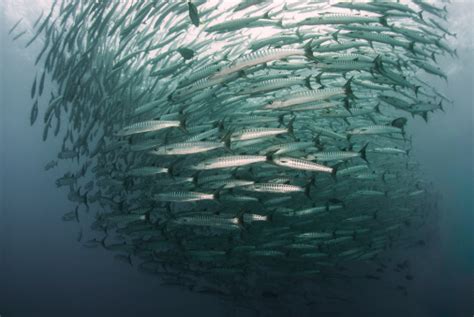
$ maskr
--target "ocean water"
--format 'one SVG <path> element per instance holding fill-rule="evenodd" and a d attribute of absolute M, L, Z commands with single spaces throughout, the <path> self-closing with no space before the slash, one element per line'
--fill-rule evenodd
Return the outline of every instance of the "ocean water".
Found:
<path fill-rule="evenodd" d="M 449 7 L 449 27 L 457 36 L 452 45 L 456 45 L 459 59 L 446 58 L 438 62 L 450 77 L 447 84 L 441 81 L 433 83 L 455 102 L 445 107 L 445 111 L 431 114 L 427 123 L 418 117 L 410 121 L 407 132 L 413 136 L 413 149 L 411 154 L 420 163 L 425 178 L 431 180 L 439 194 L 439 217 L 429 225 L 431 232 L 425 246 L 397 250 L 392 258 L 409 262 L 412 281 L 402 281 L 407 288 L 407 293 L 394 291 L 392 280 L 399 282 L 400 277 L 390 269 L 385 272 L 381 281 L 359 280 L 343 285 L 351 301 L 329 302 L 313 305 L 303 305 L 298 301 L 281 303 L 280 298 L 255 298 L 256 306 L 250 309 L 240 301 L 224 299 L 217 295 L 196 293 L 179 287 L 161 285 L 159 278 L 142 272 L 124 263 L 114 260 L 113 254 L 100 248 L 85 248 L 77 239 L 79 230 L 76 223 L 61 221 L 63 214 L 74 210 L 75 205 L 67 200 L 67 189 L 56 188 L 55 180 L 63 175 L 68 166 L 46 172 L 44 168 L 45 163 L 56 157 L 61 140 L 50 137 L 46 143 L 42 141 L 42 124 L 30 125 L 30 90 L 33 76 L 37 71 L 34 65 L 38 47 L 24 48 L 25 39 L 13 42 L 7 32 L 20 16 L 30 23 L 35 20 L 42 6 L 47 7 L 49 1 L 31 3 L 27 1 L 3 0 L 0 4 L 0 208 L 0 316 L 261 316 L 439 316 L 472 316 L 474 312 L 474 270 L 473 147 L 474 33 L 472 29 L 474 3 L 467 1 L 454 1 Z"/>

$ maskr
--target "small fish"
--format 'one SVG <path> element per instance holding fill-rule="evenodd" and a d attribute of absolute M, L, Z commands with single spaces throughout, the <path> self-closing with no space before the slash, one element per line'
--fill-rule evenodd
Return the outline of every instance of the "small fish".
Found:
<path fill-rule="evenodd" d="M 298 159 L 290 157 L 277 157 L 272 159 L 272 162 L 277 165 L 293 169 L 309 171 L 317 172 L 332 173 L 335 171 L 333 168 L 302 159 Z"/>
<path fill-rule="evenodd" d="M 35 123 L 38 116 L 38 111 L 39 113 L 38 106 L 38 100 L 37 98 L 33 104 L 30 114 L 30 124 L 31 126 Z"/>
<path fill-rule="evenodd" d="M 165 193 L 159 193 L 154 196 L 158 201 L 169 202 L 190 202 L 204 200 L 216 200 L 219 198 L 218 193 L 209 194 L 205 193 L 195 192 L 167 192 Z"/>
<path fill-rule="evenodd" d="M 12 27 L 9 31 L 8 34 L 11 34 L 21 22 L 22 20 L 22 18 L 20 18 Z"/>
<path fill-rule="evenodd" d="M 161 146 L 149 152 L 152 154 L 157 155 L 185 155 L 201 153 L 210 151 L 216 149 L 223 148 L 227 145 L 223 142 L 198 141 L 193 142 L 187 142 L 177 143 L 166 145 Z"/>
<path fill-rule="evenodd" d="M 55 160 L 53 160 L 49 162 L 45 165 L 44 169 L 47 171 L 57 166 L 58 164 L 59 163 Z"/>
<path fill-rule="evenodd" d="M 176 121 L 156 120 L 147 121 L 139 122 L 133 124 L 125 127 L 115 133 L 115 135 L 120 137 L 149 132 L 159 131 L 160 130 L 170 128 L 176 128 L 183 127 L 183 121 Z"/>
<path fill-rule="evenodd" d="M 46 71 L 44 71 L 41 77 L 39 85 L 39 93 L 38 91 L 39 96 L 41 96 L 43 92 L 44 86 L 45 77 Z"/>
<path fill-rule="evenodd" d="M 31 99 L 34 99 L 36 91 L 37 81 L 37 77 L 36 74 L 32 85 L 31 92 Z"/>
<path fill-rule="evenodd" d="M 252 164 L 264 162 L 268 160 L 266 156 L 256 155 L 235 155 L 233 156 L 227 156 L 215 158 L 211 158 L 203 161 L 191 167 L 192 169 L 199 170 L 205 170 L 216 169 L 229 168 L 240 167 Z"/>

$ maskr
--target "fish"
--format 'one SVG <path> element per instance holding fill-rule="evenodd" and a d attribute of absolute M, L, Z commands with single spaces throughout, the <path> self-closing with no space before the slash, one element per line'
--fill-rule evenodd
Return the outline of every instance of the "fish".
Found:
<path fill-rule="evenodd" d="M 38 116 L 39 108 L 38 101 L 37 98 L 33 104 L 30 115 L 30 124 L 31 126 L 35 123 Z"/>
<path fill-rule="evenodd" d="M 11 34 L 22 21 L 22 18 L 20 18 L 10 29 L 8 32 L 8 34 Z"/>
<path fill-rule="evenodd" d="M 177 143 L 160 146 L 149 152 L 152 154 L 157 155 L 185 155 L 201 153 L 210 151 L 216 149 L 223 148 L 227 145 L 223 142 L 199 141 L 194 141 L 188 142 Z"/>
<path fill-rule="evenodd" d="M 291 157 L 277 157 L 272 159 L 272 162 L 277 165 L 293 169 L 308 171 L 328 173 L 333 173 L 334 169 L 330 167 L 315 163 L 309 160 L 293 158 Z"/>
<path fill-rule="evenodd" d="M 55 160 L 53 160 L 49 162 L 45 165 L 44 169 L 47 171 L 57 166 L 58 164 L 59 163 Z"/>
<path fill-rule="evenodd" d="M 235 73 L 247 68 L 272 61 L 283 59 L 292 56 L 306 56 L 309 58 L 313 58 L 313 53 L 311 47 L 311 42 L 308 42 L 303 49 L 277 49 L 259 50 L 240 57 L 225 67 L 223 67 L 217 72 L 210 77 L 213 78 L 217 78 L 225 76 L 230 74 Z"/>
<path fill-rule="evenodd" d="M 37 83 L 37 79 L 36 74 L 32 85 L 31 92 L 31 99 L 34 99 L 36 91 Z"/>
<path fill-rule="evenodd" d="M 167 192 L 163 193 L 160 193 L 155 195 L 155 199 L 160 200 L 158 201 L 173 202 L 188 202 L 204 200 L 214 200 L 218 198 L 217 194 L 211 194 L 196 192 Z"/>
<path fill-rule="evenodd" d="M 43 92 L 44 86 L 44 84 L 46 72 L 44 71 L 40 79 L 39 88 L 38 95 L 41 96 Z"/>
<path fill-rule="evenodd" d="M 83 3 L 59 0 L 39 15 L 23 49 L 30 51 L 32 43 L 38 44 L 30 95 L 34 100 L 29 123 L 41 125 L 43 139 L 53 138 L 57 147 L 44 169 L 48 171 L 61 164 L 61 175 L 55 182 L 76 209 L 64 215 L 64 221 L 80 222 L 85 247 L 103 248 L 105 252 L 117 253 L 115 258 L 168 283 L 233 299 L 242 305 L 258 307 L 258 298 L 278 298 L 279 302 L 296 298 L 316 302 L 324 300 L 330 292 L 349 296 L 343 285 L 362 279 L 378 280 L 373 267 L 400 253 L 405 246 L 419 246 L 430 240 L 421 229 L 436 219 L 439 190 L 423 173 L 423 162 L 418 162 L 413 154 L 418 146 L 413 140 L 413 117 L 421 117 L 431 125 L 431 114 L 447 111 L 452 98 L 441 91 L 451 75 L 438 61 L 458 58 L 446 7 L 417 0 L 401 2 L 374 1 L 360 2 L 309 1 L 304 2 L 248 0 L 231 2 L 219 1 L 91 1 Z M 17 33 L 21 19 L 9 30 L 14 42 L 27 32 Z M 320 292 L 306 291 L 314 281 L 323 286 Z M 43 121 L 37 119 L 39 112 L 44 113 Z"/>
<path fill-rule="evenodd" d="M 298 92 L 281 99 L 272 100 L 268 102 L 264 109 L 279 109 L 291 107 L 295 105 L 303 104 L 311 102 L 327 100 L 332 98 L 339 97 L 353 97 L 351 86 L 351 78 L 343 87 L 339 88 L 328 88 L 308 91 Z"/>
<path fill-rule="evenodd" d="M 183 121 L 161 120 L 152 120 L 148 121 L 138 122 L 124 127 L 115 133 L 115 136 L 120 137 L 129 136 L 142 133 L 149 132 L 153 132 L 169 128 L 174 128 L 172 127 L 178 128 L 183 126 Z"/>
<path fill-rule="evenodd" d="M 200 162 L 190 167 L 195 170 L 207 170 L 229 168 L 240 167 L 252 164 L 264 162 L 268 161 L 267 156 L 257 155 L 230 155 L 214 158 L 208 159 Z"/>

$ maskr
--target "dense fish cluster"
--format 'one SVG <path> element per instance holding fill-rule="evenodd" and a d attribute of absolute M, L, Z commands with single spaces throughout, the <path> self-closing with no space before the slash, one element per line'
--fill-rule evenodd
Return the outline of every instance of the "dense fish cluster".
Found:
<path fill-rule="evenodd" d="M 420 0 L 405 2 L 381 1 L 360 2 L 308 1 L 283 2 L 255 0 L 217 2 L 193 1 L 55 1 L 50 12 L 43 13 L 35 23 L 35 33 L 26 46 L 44 36 L 44 44 L 36 59 L 40 72 L 35 77 L 31 93 L 34 103 L 31 113 L 31 125 L 40 117 L 44 124 L 44 141 L 51 134 L 64 137 L 57 159 L 47 164 L 46 169 L 54 168 L 62 160 L 78 166 L 56 181 L 58 187 L 69 187 L 69 199 L 77 204 L 76 211 L 66 214 L 63 219 L 85 222 L 89 206 L 96 214 L 91 224 L 96 236 L 84 244 L 118 252 L 118 257 L 146 271 L 160 274 L 165 282 L 208 292 L 250 294 L 256 285 L 274 290 L 284 281 L 342 279 L 341 268 L 347 263 L 378 261 L 389 248 L 420 243 L 415 233 L 434 211 L 435 191 L 423 178 L 418 164 L 410 157 L 411 139 L 405 129 L 409 119 L 419 115 L 427 121 L 429 114 L 442 109 L 449 99 L 433 87 L 433 80 L 448 78 L 436 61 L 441 55 L 456 56 L 456 52 L 448 43 L 447 8 Z M 44 81 L 52 82 L 47 95 Z M 21 37 L 14 25 L 12 36 Z"/>

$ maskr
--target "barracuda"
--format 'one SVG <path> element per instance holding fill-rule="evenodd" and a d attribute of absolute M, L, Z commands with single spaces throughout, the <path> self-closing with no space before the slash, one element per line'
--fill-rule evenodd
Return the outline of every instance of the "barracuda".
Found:
<path fill-rule="evenodd" d="M 194 142 L 188 142 L 178 143 L 161 146 L 154 150 L 150 152 L 150 154 L 159 155 L 186 155 L 207 152 L 215 149 L 222 148 L 226 145 L 222 142 L 208 142 L 196 141 Z"/>
<path fill-rule="evenodd" d="M 268 160 L 266 156 L 250 155 L 236 155 L 234 156 L 227 156 L 209 159 L 199 163 L 196 165 L 192 166 L 192 169 L 199 170 L 230 168 L 239 167 L 252 164 L 264 162 Z"/>
<path fill-rule="evenodd" d="M 309 42 L 304 49 L 277 49 L 259 50 L 255 52 L 250 53 L 239 58 L 226 67 L 224 67 L 213 75 L 210 77 L 215 79 L 223 77 L 233 73 L 238 72 L 246 68 L 265 63 L 272 61 L 279 60 L 292 56 L 306 56 L 309 58 L 314 58 L 313 53 Z"/>
<path fill-rule="evenodd" d="M 141 133 L 158 131 L 163 129 L 172 128 L 176 128 L 184 126 L 182 121 L 166 121 L 154 120 L 152 121 L 148 121 L 138 122 L 131 125 L 125 127 L 115 133 L 116 136 L 128 136 Z"/>
<path fill-rule="evenodd" d="M 311 161 L 302 159 L 298 159 L 289 157 L 278 157 L 272 159 L 272 162 L 277 165 L 293 169 L 309 171 L 317 172 L 332 173 L 334 169 L 320 164 L 317 164 Z"/>
<path fill-rule="evenodd" d="M 20 29 L 25 23 L 12 24 L 8 38 L 21 46 L 39 45 L 26 95 L 32 97 L 28 122 L 41 125 L 42 138 L 54 137 L 58 156 L 44 167 L 63 171 L 55 184 L 67 190 L 66 197 L 76 208 L 62 217 L 64 221 L 80 221 L 80 236 L 91 236 L 84 245 L 122 253 L 116 258 L 153 275 L 164 283 L 182 286 L 189 290 L 223 296 L 260 311 L 259 298 L 276 299 L 282 303 L 299 297 L 298 304 L 323 303 L 334 292 L 351 298 L 342 286 L 364 277 L 377 280 L 375 273 L 397 264 L 400 247 L 419 245 L 424 236 L 423 225 L 436 222 L 438 192 L 412 154 L 417 145 L 412 139 L 413 116 L 427 117 L 453 103 L 432 78 L 447 78 L 448 70 L 441 66 L 457 55 L 444 8 L 420 0 L 355 2 L 246 0 L 242 1 L 57 1 L 34 24 L 31 34 Z M 312 281 L 331 281 L 317 292 L 310 291 Z M 304 281 L 302 287 L 295 288 L 295 282 Z"/>

